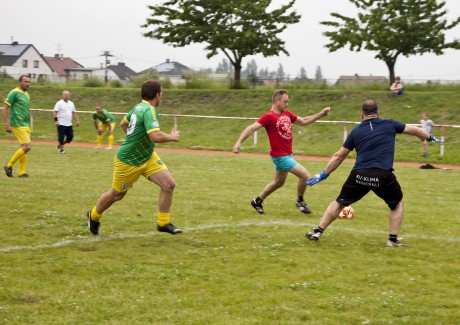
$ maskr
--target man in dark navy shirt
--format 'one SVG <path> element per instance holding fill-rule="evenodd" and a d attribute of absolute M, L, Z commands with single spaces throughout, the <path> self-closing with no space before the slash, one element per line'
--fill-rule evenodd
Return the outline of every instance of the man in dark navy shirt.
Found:
<path fill-rule="evenodd" d="M 338 217 L 341 210 L 364 197 L 370 190 L 383 199 L 390 209 L 389 226 L 389 237 L 385 246 L 391 247 L 396 246 L 405 246 L 397 237 L 403 218 L 403 194 L 400 186 L 393 172 L 395 141 L 396 134 L 401 133 L 416 136 L 421 139 L 441 143 L 441 141 L 431 135 L 425 130 L 390 119 L 379 119 L 378 105 L 374 101 L 368 100 L 362 104 L 361 117 L 363 121 L 355 128 L 351 132 L 340 149 L 332 156 L 323 172 L 309 179 L 305 184 L 312 186 L 327 178 L 334 170 L 338 168 L 352 150 L 356 149 L 357 155 L 356 162 L 337 199 L 330 203 L 319 223 L 318 227 L 307 233 L 306 237 L 311 240 L 318 240 L 326 228 Z"/>

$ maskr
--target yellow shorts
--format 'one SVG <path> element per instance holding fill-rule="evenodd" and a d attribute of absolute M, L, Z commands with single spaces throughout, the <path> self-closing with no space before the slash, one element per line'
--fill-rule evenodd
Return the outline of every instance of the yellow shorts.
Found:
<path fill-rule="evenodd" d="M 99 127 L 102 131 L 103 132 L 107 130 L 109 125 L 104 123 L 99 122 Z M 114 122 L 112 123 L 110 123 L 111 129 L 113 133 L 115 126 L 116 123 Z"/>
<path fill-rule="evenodd" d="M 139 166 L 134 166 L 126 164 L 122 162 L 115 156 L 114 161 L 114 168 L 112 184 L 113 189 L 119 192 L 127 192 L 133 185 L 138 179 L 141 175 L 148 179 L 148 177 L 154 174 L 163 170 L 167 169 L 167 166 L 163 163 L 155 151 L 149 160 L 143 164 Z"/>
<path fill-rule="evenodd" d="M 11 127 L 11 130 L 18 140 L 20 144 L 24 144 L 32 142 L 31 141 L 30 137 L 31 135 L 30 128 L 28 127 Z"/>

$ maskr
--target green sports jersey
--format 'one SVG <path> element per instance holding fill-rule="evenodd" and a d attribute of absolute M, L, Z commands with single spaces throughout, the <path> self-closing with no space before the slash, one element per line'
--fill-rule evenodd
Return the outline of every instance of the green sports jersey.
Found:
<path fill-rule="evenodd" d="M 30 127 L 30 97 L 28 92 L 21 89 L 18 87 L 9 92 L 8 96 L 5 100 L 4 103 L 10 106 L 9 113 L 10 122 L 10 126 L 15 127 Z"/>
<path fill-rule="evenodd" d="M 106 125 L 109 120 L 111 124 L 115 122 L 115 119 L 112 114 L 107 111 L 106 109 L 102 109 L 101 112 L 101 114 L 95 113 L 94 113 L 92 117 L 94 121 L 98 120 L 102 123 Z"/>
<path fill-rule="evenodd" d="M 155 143 L 151 141 L 148 134 L 154 131 L 160 130 L 158 114 L 156 108 L 150 105 L 147 101 L 144 100 L 135 106 L 124 118 L 129 123 L 125 140 L 117 152 L 116 155 L 119 160 L 128 165 L 137 166 L 141 165 L 151 158 L 155 147 Z"/>

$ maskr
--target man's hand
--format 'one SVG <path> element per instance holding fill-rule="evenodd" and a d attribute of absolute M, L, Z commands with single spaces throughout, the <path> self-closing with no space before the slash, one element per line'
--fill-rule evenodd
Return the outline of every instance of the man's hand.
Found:
<path fill-rule="evenodd" d="M 308 186 L 312 186 L 320 182 L 328 177 L 329 175 L 324 172 L 326 171 L 324 171 L 319 174 L 315 175 L 314 177 L 310 178 L 306 181 L 306 185 Z"/>
<path fill-rule="evenodd" d="M 233 153 L 239 154 L 237 153 L 239 153 L 241 149 L 241 145 L 238 143 L 234 145 L 233 149 Z"/>
<path fill-rule="evenodd" d="M 427 141 L 431 142 L 435 142 L 440 144 L 444 144 L 445 143 L 441 140 L 437 138 L 432 135 L 430 135 L 430 137 Z"/>
<path fill-rule="evenodd" d="M 322 115 L 325 116 L 329 115 L 330 113 L 331 108 L 329 107 L 327 107 L 322 110 Z"/>
<path fill-rule="evenodd" d="M 6 124 L 5 127 L 5 131 L 8 133 L 12 133 L 12 130 L 9 124 Z"/>

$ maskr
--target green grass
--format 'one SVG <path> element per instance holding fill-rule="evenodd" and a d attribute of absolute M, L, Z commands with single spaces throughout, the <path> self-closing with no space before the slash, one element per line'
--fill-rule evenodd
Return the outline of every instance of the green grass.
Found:
<path fill-rule="evenodd" d="M 332 114 L 324 121 L 360 121 L 360 107 L 364 99 L 373 98 L 380 104 L 381 117 L 393 118 L 406 123 L 418 124 L 423 112 L 427 111 L 434 122 L 440 125 L 460 125 L 460 115 L 457 110 L 460 99 L 460 92 L 455 88 L 444 87 L 434 91 L 412 91 L 408 88 L 403 97 L 393 99 L 387 91 L 362 89 L 342 90 L 290 89 L 290 110 L 301 116 L 310 115 L 329 105 L 332 109 Z M 160 108 L 160 114 L 174 114 L 257 118 L 270 108 L 272 89 L 238 90 L 209 90 L 165 89 L 164 100 Z M 181 137 L 180 143 L 164 144 L 167 146 L 230 151 L 244 128 L 255 120 L 213 119 L 181 117 L 177 119 Z M 82 124 L 79 128 L 75 128 L 75 141 L 96 142 L 96 136 L 90 113 L 95 109 L 95 105 L 100 102 L 111 112 L 127 113 L 139 99 L 139 89 L 127 88 L 93 88 L 75 87 L 70 89 L 78 110 L 89 112 L 79 114 Z M 294 154 L 329 156 L 336 152 L 343 142 L 344 125 L 318 123 L 305 127 L 294 126 Z M 460 128 L 447 128 L 445 132 L 445 149 L 444 156 L 440 157 L 440 146 L 435 144 L 430 145 L 430 159 L 422 158 L 422 143 L 416 138 L 402 135 L 397 137 L 396 160 L 436 164 L 460 164 Z M 30 90 L 32 98 L 32 107 L 51 110 L 58 99 L 63 87 L 40 86 L 33 83 Z M 33 112 L 34 122 L 34 133 L 31 140 L 57 140 L 56 130 L 52 118 L 52 112 Z M 248 139 L 244 144 L 244 151 L 268 153 L 268 140 L 264 130 L 259 131 L 257 147 L 252 145 L 253 139 Z M 116 115 L 115 144 L 121 144 L 124 137 L 118 125 L 123 115 Z M 161 128 L 168 133 L 174 122 L 171 117 L 161 116 Z M 0 83 L 0 95 L 5 96 L 12 86 Z M 436 128 L 432 131 L 435 136 L 440 136 L 441 128 Z M 0 137 L 15 137 L 0 133 Z M 353 128 L 350 124 L 348 132 Z"/>
<path fill-rule="evenodd" d="M 458 324 L 460 287 L 458 258 L 460 229 L 458 206 L 460 170 L 427 170 L 397 167 L 395 172 L 404 190 L 406 213 L 401 235 L 410 246 L 403 248 L 385 248 L 388 224 L 388 208 L 372 193 L 353 206 L 356 212 L 356 219 L 335 221 L 318 242 L 310 242 L 304 236 L 305 232 L 317 224 L 325 208 L 336 196 L 351 167 L 346 163 L 324 182 L 308 190 L 306 196 L 313 213 L 303 216 L 294 206 L 296 177 L 290 176 L 285 186 L 274 193 L 265 202 L 266 216 L 259 216 L 248 203 L 273 176 L 273 167 L 268 157 L 224 156 L 193 154 L 160 153 L 177 182 L 172 212 L 173 222 L 185 231 L 182 235 L 172 236 L 156 232 L 154 224 L 158 189 L 142 178 L 122 201 L 111 207 L 102 218 L 101 235 L 93 237 L 86 227 L 85 213 L 111 185 L 113 152 L 69 146 L 67 155 L 58 155 L 53 146 L 35 145 L 29 155 L 28 171 L 33 177 L 26 179 L 0 177 L 2 213 L 0 256 L 0 319 L 6 324 L 334 324 Z M 0 159 L 6 161 L 18 145 L 0 143 Z M 300 160 L 313 173 L 323 170 L 325 164 Z"/>

